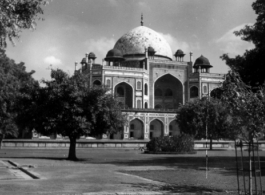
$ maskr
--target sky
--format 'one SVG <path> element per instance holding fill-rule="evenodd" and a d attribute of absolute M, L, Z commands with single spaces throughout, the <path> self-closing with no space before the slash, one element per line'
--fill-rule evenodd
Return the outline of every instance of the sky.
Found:
<path fill-rule="evenodd" d="M 255 24 L 256 16 L 251 6 L 254 0 L 50 0 L 49 5 L 43 7 L 44 11 L 43 17 L 44 21 L 37 21 L 37 26 L 35 30 L 24 30 L 21 35 L 15 46 L 9 43 L 6 51 L 7 55 L 18 63 L 23 61 L 28 71 L 35 70 L 34 78 L 38 80 L 45 79 L 50 79 L 50 70 L 59 68 L 67 72 L 71 75 L 74 73 L 75 62 L 80 63 L 85 54 L 93 51 L 97 55 L 96 63 L 102 63 L 102 59 L 105 58 L 108 51 L 113 48 L 117 40 L 123 35 L 134 28 L 140 26 L 141 14 L 143 14 L 144 25 L 154 30 L 162 35 L 168 42 L 174 54 L 177 49 L 183 50 L 186 55 L 183 61 L 189 61 L 189 53 L 192 52 L 194 61 L 202 55 L 208 58 L 213 67 L 210 72 L 217 73 L 226 73 L 229 69 L 225 63 L 219 58 L 222 54 L 227 53 L 232 57 L 243 54 L 245 50 L 253 48 L 252 43 L 246 42 L 235 36 L 233 32 L 241 29 L 246 25 Z"/>

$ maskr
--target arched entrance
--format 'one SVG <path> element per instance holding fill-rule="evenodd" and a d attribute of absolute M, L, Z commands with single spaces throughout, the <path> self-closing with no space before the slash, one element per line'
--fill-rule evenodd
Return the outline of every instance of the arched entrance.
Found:
<path fill-rule="evenodd" d="M 149 127 L 150 133 L 149 138 L 151 139 L 155 137 L 162 137 L 164 133 L 163 134 L 164 130 L 164 126 L 162 122 L 160 120 L 156 119 L 154 120 L 150 123 L 150 129 Z"/>
<path fill-rule="evenodd" d="M 178 79 L 173 76 L 169 74 L 167 74 L 161 77 L 155 82 L 154 89 L 155 94 L 154 95 L 155 98 L 154 105 L 155 108 L 158 108 L 158 104 L 160 109 L 174 109 L 178 108 L 179 104 L 183 104 L 183 88 L 182 84 Z"/>
<path fill-rule="evenodd" d="M 118 101 L 122 103 L 122 107 L 125 108 L 132 108 L 133 106 L 133 92 L 132 87 L 128 84 L 124 82 L 122 83 L 121 83 L 117 85 L 116 84 L 115 91 L 115 97 Z"/>
<path fill-rule="evenodd" d="M 198 91 L 198 87 L 194 86 L 193 85 L 190 89 L 190 98 L 197 98 L 199 95 Z"/>
<path fill-rule="evenodd" d="M 142 121 L 138 119 L 135 119 L 130 122 L 129 138 L 140 139 L 144 139 L 144 125 Z"/>
<path fill-rule="evenodd" d="M 101 82 L 99 80 L 95 80 L 93 83 L 93 87 L 97 87 L 101 86 Z"/>
<path fill-rule="evenodd" d="M 178 123 L 174 120 L 170 122 L 169 127 L 169 136 L 175 136 L 180 134 L 180 130 L 178 126 Z"/>

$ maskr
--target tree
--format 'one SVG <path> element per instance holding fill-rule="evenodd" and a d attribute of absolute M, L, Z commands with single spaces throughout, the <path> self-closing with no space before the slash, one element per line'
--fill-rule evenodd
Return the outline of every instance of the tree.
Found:
<path fill-rule="evenodd" d="M 49 0 L 1 0 L 0 3 L 0 48 L 4 49 L 7 45 L 6 40 L 9 39 L 13 44 L 14 42 L 14 38 L 19 38 L 19 35 L 23 29 L 34 29 L 36 25 L 36 20 L 41 19 L 38 14 L 43 14 L 43 11 L 42 6 L 47 4 Z"/>
<path fill-rule="evenodd" d="M 227 75 L 222 87 L 221 88 L 222 91 L 221 100 L 226 106 L 230 117 L 231 123 L 233 127 L 230 132 L 231 136 L 230 137 L 234 139 L 242 139 L 248 142 L 253 140 L 253 138 L 257 138 L 264 133 L 265 121 L 265 109 L 264 88 L 260 88 L 260 89 L 253 92 L 250 86 L 246 85 L 242 80 L 239 74 L 235 72 L 230 71 Z"/>
<path fill-rule="evenodd" d="M 24 105 L 32 104 L 26 107 L 22 116 L 26 126 L 33 128 L 38 132 L 44 135 L 59 134 L 63 136 L 69 136 L 70 144 L 68 160 L 76 160 L 76 140 L 81 136 L 92 136 L 110 132 L 116 132 L 121 129 L 125 121 L 125 117 L 121 113 L 118 103 L 111 95 L 106 94 L 106 89 L 102 88 L 89 88 L 88 82 L 89 80 L 84 74 L 77 73 L 71 77 L 61 70 L 51 70 L 51 81 L 43 81 L 45 87 L 34 88 L 31 97 L 22 100 Z"/>
<path fill-rule="evenodd" d="M 257 17 L 255 24 L 250 26 L 250 25 L 245 26 L 245 28 L 234 33 L 238 36 L 241 36 L 242 40 L 251 42 L 254 44 L 255 48 L 251 50 L 247 51 L 241 56 L 239 55 L 234 58 L 230 58 L 227 53 L 220 57 L 227 62 L 226 63 L 231 69 L 233 71 L 239 74 L 242 79 L 242 81 L 249 85 L 256 91 L 258 87 L 263 85 L 265 80 L 265 66 L 264 68 L 265 60 L 265 30 L 264 26 L 265 22 L 265 0 L 257 0 L 252 4 L 252 8 L 256 11 Z"/>
<path fill-rule="evenodd" d="M 205 97 L 204 98 L 195 100 L 187 103 L 183 105 L 178 109 L 176 118 L 181 131 L 182 132 L 194 136 L 199 139 L 202 138 L 206 138 L 206 135 L 210 140 L 210 149 L 212 149 L 212 140 L 215 139 L 223 138 L 227 137 L 225 129 L 229 128 L 229 122 L 228 117 L 226 113 L 225 108 L 222 104 L 218 99 L 211 98 L 210 100 Z"/>
<path fill-rule="evenodd" d="M 18 135 L 18 127 L 16 122 L 17 116 L 19 109 L 19 107 L 17 103 L 19 98 L 28 94 L 23 90 L 37 82 L 31 77 L 34 72 L 35 71 L 27 72 L 26 73 L 26 69 L 23 63 L 16 64 L 15 62 L 6 56 L 4 50 L 0 50 L 0 133 L 3 137 L 7 135 L 11 135 L 14 136 Z"/>

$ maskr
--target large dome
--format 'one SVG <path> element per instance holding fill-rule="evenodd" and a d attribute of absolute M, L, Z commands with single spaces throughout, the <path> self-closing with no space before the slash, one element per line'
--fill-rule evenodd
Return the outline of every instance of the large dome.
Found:
<path fill-rule="evenodd" d="M 144 26 L 140 26 L 136 28 L 135 28 L 122 36 L 116 43 L 114 47 L 114 48 L 119 50 L 121 51 L 123 55 L 140 54 L 144 54 L 145 52 L 145 48 L 152 47 L 155 51 L 155 55 L 164 56 L 169 58 L 172 59 L 172 51 L 168 43 L 167 42 L 160 34 L 149 28 Z"/>

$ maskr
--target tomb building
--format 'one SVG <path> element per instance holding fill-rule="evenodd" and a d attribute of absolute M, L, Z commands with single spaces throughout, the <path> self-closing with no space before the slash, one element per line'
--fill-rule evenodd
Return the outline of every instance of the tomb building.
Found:
<path fill-rule="evenodd" d="M 176 111 L 180 104 L 205 96 L 209 96 L 212 90 L 220 86 L 224 79 L 224 74 L 210 73 L 212 66 L 207 58 L 202 55 L 193 62 L 191 51 L 188 56 L 188 60 L 185 59 L 185 53 L 180 49 L 173 53 L 167 41 L 157 32 L 143 25 L 143 21 L 141 21 L 141 25 L 128 32 L 118 39 L 114 46 L 109 45 L 111 49 L 107 52 L 106 56 L 102 64 L 96 63 L 96 55 L 92 52 L 87 54 L 81 61 L 81 67 L 78 71 L 89 75 L 89 85 L 92 87 L 103 85 L 108 87 L 112 95 L 122 104 L 122 112 L 127 113 L 128 120 L 128 124 L 124 126 L 123 132 L 112 135 L 108 135 L 108 139 L 142 139 L 147 140 L 156 137 L 181 134 L 175 119 Z"/>

